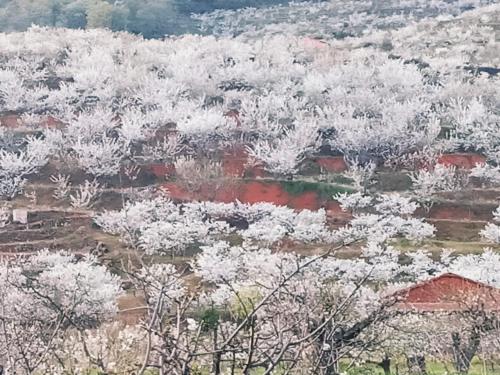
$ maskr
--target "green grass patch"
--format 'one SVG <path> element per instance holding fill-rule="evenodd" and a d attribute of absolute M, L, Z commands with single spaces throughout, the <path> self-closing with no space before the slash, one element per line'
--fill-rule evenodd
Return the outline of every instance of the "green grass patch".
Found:
<path fill-rule="evenodd" d="M 355 190 L 346 187 L 333 184 L 324 183 L 318 182 L 296 181 L 281 181 L 280 183 L 285 191 L 291 195 L 296 196 L 300 195 L 307 192 L 316 192 L 320 198 L 327 199 L 332 199 L 333 196 L 339 193 L 351 193 Z"/>
<path fill-rule="evenodd" d="M 500 246 L 486 243 L 484 242 L 470 242 L 446 240 L 427 239 L 419 243 L 402 238 L 392 239 L 391 244 L 399 250 L 403 252 L 411 252 L 416 250 L 423 249 L 430 251 L 434 256 L 439 257 L 443 249 L 449 249 L 454 250 L 458 254 L 475 254 L 482 253 L 486 247 L 491 248 L 496 251 L 500 251 Z"/>
<path fill-rule="evenodd" d="M 367 363 L 352 367 L 346 365 L 350 362 L 345 360 L 340 362 L 340 373 L 351 375 L 385 375 L 381 367 L 375 364 Z M 476 357 L 473 361 L 470 369 L 467 375 L 500 375 L 500 362 L 484 361 Z M 426 375 L 459 375 L 455 370 L 452 363 L 447 363 L 427 360 L 426 363 Z M 408 375 L 408 369 L 404 359 L 392 360 L 391 367 L 391 374 L 396 375 Z M 198 366 L 194 363 L 192 375 L 210 375 L 210 369 L 206 366 Z M 252 369 L 250 375 L 261 375 L 266 371 L 262 368 Z M 83 374 L 88 375 L 105 375 L 97 370 L 88 370 Z M 302 375 L 307 373 L 297 369 L 290 374 L 297 375 Z M 153 370 L 149 370 L 144 374 L 149 375 L 157 375 L 159 371 Z M 283 369 L 278 367 L 273 374 L 280 375 L 284 373 Z M 242 375 L 241 369 L 236 369 L 236 375 Z"/>
<path fill-rule="evenodd" d="M 497 362 L 487 361 L 483 361 L 476 357 L 472 362 L 471 367 L 467 375 L 500 375 L 500 364 Z M 374 364 L 364 364 L 347 369 L 346 366 L 341 363 L 341 373 L 352 375 L 384 375 L 384 372 L 381 367 Z M 452 363 L 446 362 L 448 363 L 427 360 L 426 363 L 426 371 L 427 375 L 458 375 Z M 404 359 L 391 362 L 391 374 L 398 375 L 408 375 L 408 369 Z"/>
<path fill-rule="evenodd" d="M 378 172 L 375 177 L 375 181 L 376 181 L 374 186 L 377 191 L 406 191 L 411 189 L 412 183 L 410 177 L 406 173 L 396 172 Z"/>
<path fill-rule="evenodd" d="M 328 181 L 332 183 L 344 185 L 353 185 L 354 181 L 354 180 L 342 174 L 328 174 L 327 177 Z"/>

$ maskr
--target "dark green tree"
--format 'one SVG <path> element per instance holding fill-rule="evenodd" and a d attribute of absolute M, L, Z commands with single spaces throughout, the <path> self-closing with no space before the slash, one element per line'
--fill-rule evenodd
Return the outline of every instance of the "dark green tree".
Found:
<path fill-rule="evenodd" d="M 61 16 L 61 26 L 72 28 L 85 28 L 87 23 L 86 16 L 86 0 L 78 0 L 69 2 L 62 7 Z"/>

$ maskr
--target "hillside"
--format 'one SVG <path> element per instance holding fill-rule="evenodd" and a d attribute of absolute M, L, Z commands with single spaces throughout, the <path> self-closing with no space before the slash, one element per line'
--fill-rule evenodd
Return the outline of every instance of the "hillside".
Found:
<path fill-rule="evenodd" d="M 447 21 L 426 21 L 395 31 L 376 31 L 364 37 L 322 41 L 299 37 L 272 36 L 263 42 L 243 39 L 228 40 L 189 36 L 161 41 L 147 41 L 128 35 L 105 32 L 33 29 L 26 33 L 2 35 L 3 77 L 2 126 L 4 150 L 33 149 L 41 160 L 34 173 L 28 173 L 23 197 L 18 195 L 5 206 L 27 207 L 35 223 L 37 215 L 81 217 L 78 207 L 71 207 L 68 196 L 87 180 L 97 177 L 103 194 L 99 200 L 83 210 L 90 220 L 93 212 L 120 207 L 122 201 L 145 190 L 165 188 L 173 199 L 255 202 L 264 201 L 299 209 L 326 209 L 333 222 L 344 222 L 333 196 L 339 192 L 360 190 L 401 191 L 411 196 L 418 193 L 409 176 L 438 163 L 457 167 L 451 174 L 469 174 L 476 164 L 490 163 L 494 174 L 498 151 L 498 44 L 492 20 L 498 19 L 498 6 L 490 6 Z M 436 187 L 431 210 L 421 214 L 436 222 L 438 241 L 471 242 L 471 248 L 477 248 L 479 230 L 491 217 L 498 200 L 494 177 L 472 178 L 462 186 Z M 20 228 L 3 228 L 2 251 L 35 250 L 48 245 L 46 230 L 34 229 L 31 235 L 18 233 Z M 52 198 L 57 185 L 54 179 L 59 173 L 73 185 L 62 200 Z M 47 229 L 55 248 L 73 244 L 55 239 L 67 229 Z M 360 182 L 356 172 L 373 165 L 375 170 L 370 182 Z M 91 245 L 95 235 L 77 220 L 76 224 Z M 349 115 L 356 121 L 358 127 L 342 126 Z M 473 59 L 468 59 L 469 50 L 474 51 Z M 25 243 L 16 239 L 27 235 Z"/>
<path fill-rule="evenodd" d="M 499 301 L 461 300 L 448 305 L 461 307 L 439 312 L 398 310 L 400 293 L 445 273 L 449 279 L 496 293 L 500 283 L 500 5 L 490 1 L 379 3 L 330 1 L 238 10 L 222 10 L 195 17 L 208 35 L 185 34 L 155 39 L 97 28 L 85 30 L 34 26 L 23 32 L 0 33 L 0 300 L 4 310 L 0 316 L 0 368 L 20 374 L 136 374 L 337 374 L 341 371 L 368 371 L 374 362 L 387 373 L 399 362 L 410 373 L 425 374 L 425 359 L 468 373 L 477 359 L 496 365 Z M 460 295 L 454 284 L 445 287 Z"/>

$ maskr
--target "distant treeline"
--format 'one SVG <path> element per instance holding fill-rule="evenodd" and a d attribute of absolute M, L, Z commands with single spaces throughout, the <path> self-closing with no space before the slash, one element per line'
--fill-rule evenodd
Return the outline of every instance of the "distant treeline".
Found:
<path fill-rule="evenodd" d="M 0 32 L 19 31 L 25 30 L 33 24 L 44 26 L 50 26 L 76 28 L 91 28 L 102 27 L 111 29 L 115 31 L 128 31 L 143 35 L 148 38 L 158 38 L 168 34 L 180 34 L 188 32 L 197 32 L 196 22 L 190 18 L 190 14 L 208 12 L 218 9 L 235 9 L 243 7 L 255 7 L 278 4 L 288 1 L 268 0 L 0 0 Z"/>

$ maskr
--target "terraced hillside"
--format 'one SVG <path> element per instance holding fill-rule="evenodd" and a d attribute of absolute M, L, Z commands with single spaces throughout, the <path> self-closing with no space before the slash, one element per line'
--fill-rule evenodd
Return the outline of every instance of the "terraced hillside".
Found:
<path fill-rule="evenodd" d="M 104 235 L 91 224 L 94 212 L 119 208 L 125 201 L 143 194 L 164 194 L 178 201 L 203 200 L 250 203 L 267 202 L 299 209 L 325 209 L 333 226 L 347 223 L 350 214 L 341 210 L 334 197 L 338 193 L 362 190 L 384 192 L 398 191 L 413 197 L 416 189 L 409 176 L 439 164 L 456 168 L 453 174 L 467 176 L 476 165 L 489 164 L 495 173 L 498 142 L 498 26 L 498 7 L 494 5 L 443 21 L 428 20 L 393 31 L 375 31 L 364 36 L 318 42 L 303 37 L 286 40 L 281 37 L 266 38 L 265 48 L 279 48 L 274 54 L 244 40 L 205 42 L 204 52 L 189 50 L 204 40 L 192 37 L 149 43 L 125 34 L 109 40 L 107 33 L 33 29 L 24 34 L 3 35 L 3 112 L 1 118 L 4 150 L 47 148 L 43 164 L 27 175 L 22 194 L 4 202 L 5 210 L 28 208 L 28 224 L 11 223 L 2 227 L 1 252 L 34 251 L 45 247 L 58 248 L 76 247 L 95 248 Z M 495 178 L 480 176 L 456 186 L 436 190 L 429 208 L 418 213 L 437 227 L 436 237 L 428 244 L 433 249 L 450 246 L 472 251 L 483 246 L 479 233 L 499 203 Z M 374 103 L 363 103 L 356 91 L 341 104 L 350 110 L 360 129 L 342 127 L 347 115 L 330 106 L 338 96 L 328 85 L 337 89 L 347 74 L 357 74 L 349 84 L 363 89 L 362 77 L 372 77 L 376 92 L 383 95 L 383 88 L 409 81 L 398 93 L 406 103 L 383 98 L 383 105 L 394 111 L 402 104 L 401 113 L 384 112 L 378 121 Z M 98 176 L 99 197 L 85 208 L 72 207 L 69 197 L 79 186 Z M 282 101 L 270 89 L 279 76 L 301 77 L 302 83 L 293 87 L 305 96 L 298 98 L 293 92 L 281 94 L 290 102 Z M 188 67 L 194 71 L 173 70 L 177 63 L 194 52 L 206 67 Z M 53 198 L 58 183 L 53 179 L 58 175 L 66 176 L 71 185 L 62 200 Z M 267 84 L 251 76 L 265 60 L 273 64 Z M 302 131 L 292 116 L 299 116 L 304 124 L 313 122 L 320 136 Z M 360 186 L 359 171 L 369 165 L 375 168 L 372 176 Z M 148 62 L 146 54 L 163 49 L 177 52 Z M 103 41 L 82 54 L 80 47 L 99 34 Z M 88 126 L 105 130 L 105 138 L 83 133 Z M 139 55 L 128 65 L 120 64 L 119 57 L 135 53 Z M 41 51 L 36 49 L 37 40 L 52 38 L 52 43 Z M 174 92 L 170 87 L 174 81 L 186 86 L 187 92 Z M 103 108 L 108 101 L 118 99 L 116 113 Z M 370 132 L 376 125 L 388 130 L 382 135 Z M 427 118 L 417 125 L 411 111 Z M 384 69 L 365 68 L 363 59 Z M 255 91 L 268 90 L 264 97 L 253 96 Z M 435 117 L 439 119 L 440 129 L 431 128 Z M 66 33 L 72 34 L 72 45 L 65 43 Z M 163 91 L 154 93 L 153 78 Z M 143 102 L 138 108 L 130 103 L 136 98 Z M 144 112 L 145 106 L 156 106 L 152 113 Z M 273 125 L 263 129 L 265 116 Z M 196 98 L 191 101 L 183 98 L 188 92 Z M 42 55 L 46 56 L 42 63 L 32 64 Z M 203 78 L 211 66 L 217 71 Z M 258 56 L 245 61 L 245 54 Z M 53 136 L 57 141 L 42 145 Z M 219 55 L 224 65 L 216 65 Z M 379 137 L 379 144 L 368 145 Z M 432 91 L 434 98 L 423 97 Z M 134 81 L 141 73 L 145 78 Z"/>
<path fill-rule="evenodd" d="M 258 9 L 214 12 L 197 18 L 212 35 L 185 35 L 148 40 L 138 36 L 101 29 L 75 30 L 34 26 L 24 32 L 0 33 L 0 367 L 10 374 L 197 374 L 312 374 L 329 375 L 371 370 L 371 363 L 386 372 L 426 374 L 426 360 L 465 375 L 480 361 L 490 369 L 498 365 L 500 261 L 500 5 L 488 0 L 459 1 L 349 2 L 332 0 Z"/>

